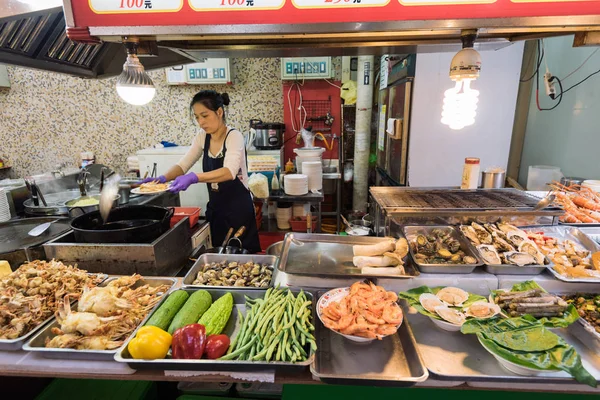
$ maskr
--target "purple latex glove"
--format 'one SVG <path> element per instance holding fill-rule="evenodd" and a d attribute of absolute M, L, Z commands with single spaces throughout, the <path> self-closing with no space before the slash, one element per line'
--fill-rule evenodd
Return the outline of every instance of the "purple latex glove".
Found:
<path fill-rule="evenodd" d="M 197 175 L 193 172 L 177 177 L 170 186 L 169 191 L 176 193 L 187 190 L 191 185 L 199 182 Z"/>
<path fill-rule="evenodd" d="M 142 184 L 156 181 L 162 184 L 166 183 L 166 178 L 164 175 L 160 175 L 162 176 L 156 177 L 147 178 L 141 181 L 140 184 Z"/>

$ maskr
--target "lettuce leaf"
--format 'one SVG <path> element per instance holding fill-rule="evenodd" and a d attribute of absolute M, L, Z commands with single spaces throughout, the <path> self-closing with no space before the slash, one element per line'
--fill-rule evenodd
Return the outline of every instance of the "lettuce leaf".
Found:
<path fill-rule="evenodd" d="M 422 307 L 420 303 L 419 298 L 421 294 L 426 293 L 436 294 L 445 286 L 430 288 L 427 286 L 422 286 L 398 294 L 399 298 L 407 300 L 410 305 L 423 315 L 440 320 L 444 320 L 434 313 L 431 313 Z M 464 308 L 477 301 L 488 301 L 485 297 L 478 295 L 469 293 L 469 297 L 465 303 L 460 307 L 450 307 L 458 310 L 462 310 Z"/>
<path fill-rule="evenodd" d="M 552 371 L 561 370 L 568 373 L 581 383 L 596 387 L 596 379 L 583 367 L 580 357 L 572 346 L 565 342 L 562 338 L 550 331 L 540 322 L 531 316 L 527 315 L 522 317 L 499 320 L 468 320 L 462 325 L 461 332 L 465 334 L 476 334 L 481 343 L 487 350 L 504 359 L 518 365 L 535 369 Z"/>
<path fill-rule="evenodd" d="M 576 308 L 573 304 L 569 304 L 562 317 L 543 317 L 538 319 L 539 322 L 546 327 L 551 328 L 562 328 L 567 327 L 580 318 Z M 511 289 L 512 292 L 532 290 L 533 289 L 540 289 L 544 292 L 548 292 L 540 286 L 534 281 L 525 281 L 514 285 Z M 495 298 L 498 292 L 502 293 L 504 291 L 498 290 L 492 292 L 491 297 Z"/>

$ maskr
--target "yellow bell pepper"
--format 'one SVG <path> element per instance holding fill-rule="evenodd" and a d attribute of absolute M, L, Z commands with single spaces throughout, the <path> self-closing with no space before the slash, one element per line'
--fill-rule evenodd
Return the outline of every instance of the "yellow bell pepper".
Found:
<path fill-rule="evenodd" d="M 135 337 L 128 343 L 128 350 L 131 356 L 135 359 L 164 359 L 166 356 L 171 345 L 172 337 L 170 334 L 159 328 L 154 326 L 144 326 L 139 329 Z"/>

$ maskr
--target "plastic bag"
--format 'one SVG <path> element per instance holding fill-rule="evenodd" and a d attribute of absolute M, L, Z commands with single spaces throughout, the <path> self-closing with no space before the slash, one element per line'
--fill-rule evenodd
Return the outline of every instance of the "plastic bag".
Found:
<path fill-rule="evenodd" d="M 249 178 L 248 183 L 250 191 L 253 193 L 254 197 L 258 198 L 265 199 L 269 197 L 269 188 L 268 179 L 266 176 L 259 173 L 253 173 Z"/>
<path fill-rule="evenodd" d="M 345 82 L 342 87 L 340 91 L 340 96 L 344 101 L 344 105 L 352 105 L 356 103 L 357 95 L 357 85 L 355 81 L 350 80 Z"/>

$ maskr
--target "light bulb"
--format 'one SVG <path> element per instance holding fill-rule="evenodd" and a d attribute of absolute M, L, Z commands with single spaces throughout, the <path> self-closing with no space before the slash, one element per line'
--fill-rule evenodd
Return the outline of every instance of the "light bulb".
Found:
<path fill-rule="evenodd" d="M 445 91 L 441 122 L 454 130 L 459 130 L 467 126 L 473 125 L 475 121 L 479 91 L 470 88 L 471 79 L 457 79 L 455 87 Z"/>
<path fill-rule="evenodd" d="M 117 80 L 116 88 L 119 96 L 126 102 L 133 105 L 144 105 L 148 103 L 154 98 L 156 91 L 152 80 L 145 71 L 143 66 L 135 54 L 128 54 L 127 59 L 123 66 L 123 71 Z"/>

